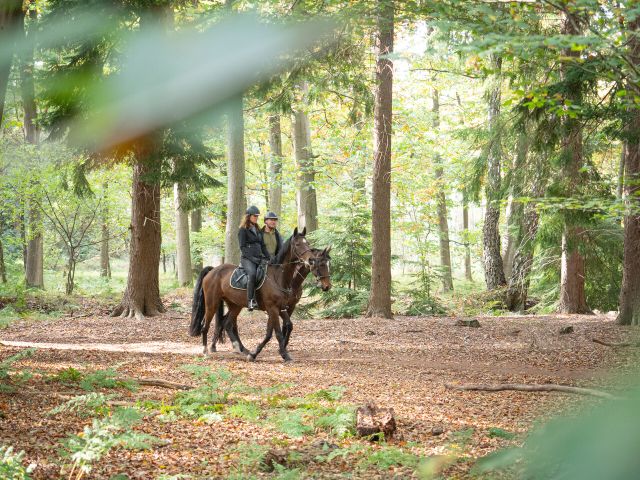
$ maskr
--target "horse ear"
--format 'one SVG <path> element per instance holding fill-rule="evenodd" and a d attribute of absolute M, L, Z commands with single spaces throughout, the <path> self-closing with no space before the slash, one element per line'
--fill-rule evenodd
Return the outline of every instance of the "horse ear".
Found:
<path fill-rule="evenodd" d="M 331 244 L 329 247 L 325 248 L 325 253 L 328 254 L 329 254 L 330 250 L 331 252 L 332 246 Z"/>
<path fill-rule="evenodd" d="M 301 234 L 303 236 L 307 235 L 306 234 L 307 229 L 306 226 L 303 228 L 303 230 Z"/>
<path fill-rule="evenodd" d="M 295 227 L 293 234 L 294 237 L 298 235 L 298 229 L 299 228 Z"/>

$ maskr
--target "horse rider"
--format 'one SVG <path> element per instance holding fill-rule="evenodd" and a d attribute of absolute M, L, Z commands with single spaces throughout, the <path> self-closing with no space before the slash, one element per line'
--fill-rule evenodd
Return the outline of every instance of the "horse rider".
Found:
<path fill-rule="evenodd" d="M 255 288 L 257 269 L 261 263 L 268 263 L 270 256 L 264 241 L 262 232 L 258 225 L 258 220 L 260 213 L 259 209 L 255 206 L 250 206 L 247 210 L 239 229 L 238 236 L 239 244 L 241 252 L 241 264 L 245 271 L 248 277 L 247 291 L 248 301 L 248 310 L 251 311 L 258 306 L 255 296 Z"/>
<path fill-rule="evenodd" d="M 281 236 L 277 228 L 278 218 L 274 212 L 269 211 L 264 218 L 264 225 L 262 229 L 263 238 L 271 259 L 271 263 L 274 263 L 277 255 L 281 249 L 282 245 L 282 241 Z"/>

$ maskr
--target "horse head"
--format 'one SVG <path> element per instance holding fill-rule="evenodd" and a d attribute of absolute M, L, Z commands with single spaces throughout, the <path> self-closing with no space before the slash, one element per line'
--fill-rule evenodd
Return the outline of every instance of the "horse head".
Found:
<path fill-rule="evenodd" d="M 324 291 L 328 291 L 332 288 L 330 277 L 330 258 L 329 253 L 331 249 L 331 246 L 323 250 L 312 248 L 313 257 L 308 260 L 310 270 L 316 279 L 317 285 L 320 288 Z"/>

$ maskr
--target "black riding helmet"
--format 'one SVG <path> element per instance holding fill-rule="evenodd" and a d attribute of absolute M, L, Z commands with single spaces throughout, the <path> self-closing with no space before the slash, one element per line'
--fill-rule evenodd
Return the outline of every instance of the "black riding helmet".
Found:
<path fill-rule="evenodd" d="M 252 205 L 246 210 L 246 214 L 249 215 L 260 215 L 260 213 L 259 209 L 255 206 Z"/>
<path fill-rule="evenodd" d="M 278 216 L 273 212 L 270 211 L 265 215 L 264 220 L 271 219 L 273 219 L 278 220 Z"/>

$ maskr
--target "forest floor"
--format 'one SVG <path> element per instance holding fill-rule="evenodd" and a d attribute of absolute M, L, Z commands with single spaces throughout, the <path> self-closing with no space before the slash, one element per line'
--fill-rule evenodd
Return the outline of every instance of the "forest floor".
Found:
<path fill-rule="evenodd" d="M 144 416 L 132 431 L 153 435 L 161 440 L 148 449 L 111 448 L 88 460 L 76 460 L 76 466 L 92 466 L 85 478 L 168 478 L 396 478 L 429 477 L 423 458 L 454 459 L 443 471 L 445 478 L 466 478 L 475 460 L 502 447 L 517 444 L 536 420 L 556 412 L 584 398 L 560 393 L 502 391 L 494 393 L 454 391 L 445 387 L 447 383 L 510 383 L 574 385 L 612 391 L 613 373 L 631 370 L 633 362 L 626 350 L 593 343 L 593 337 L 615 343 L 637 338 L 637 329 L 618 326 L 609 316 L 523 316 L 479 317 L 480 328 L 457 326 L 451 317 L 397 317 L 393 320 L 359 318 L 296 320 L 290 346 L 292 364 L 284 364 L 278 354 L 275 337 L 254 364 L 233 353 L 228 342 L 219 347 L 219 353 L 203 358 L 199 338 L 187 337 L 190 301 L 186 295 L 164 299 L 172 307 L 165 315 L 143 321 L 108 317 L 102 309 L 88 310 L 79 315 L 35 322 L 17 321 L 0 332 L 0 361 L 30 346 L 36 351 L 12 365 L 8 385 L 14 391 L 0 393 L 0 442 L 26 451 L 25 462 L 37 464 L 32 476 L 37 479 L 60 478 L 61 465 L 69 478 L 73 459 L 60 457 L 64 439 L 92 425 L 92 417 L 107 419 L 119 406 L 134 405 Z M 343 434 L 350 429 L 352 407 L 371 403 L 394 409 L 398 427 L 396 437 L 380 444 Z M 238 327 L 244 344 L 251 349 L 263 338 L 266 321 L 262 311 L 242 315 Z M 127 383 L 111 381 L 115 370 L 122 377 L 163 379 L 199 388 L 183 393 L 155 386 L 127 387 Z M 54 414 L 49 412 L 74 397 L 93 391 L 113 395 L 102 399 L 104 405 Z M 101 436 L 94 430 L 85 430 L 68 449 L 88 451 L 90 438 Z M 560 328 L 573 325 L 574 333 L 559 334 Z"/>

